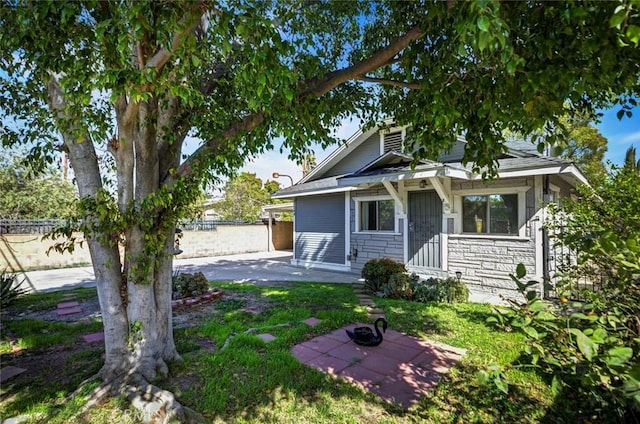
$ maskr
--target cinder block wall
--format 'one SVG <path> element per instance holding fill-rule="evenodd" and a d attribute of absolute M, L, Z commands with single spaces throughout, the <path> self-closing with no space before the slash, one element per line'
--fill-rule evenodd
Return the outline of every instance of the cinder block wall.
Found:
<path fill-rule="evenodd" d="M 265 251 L 270 250 L 283 250 L 292 249 L 293 243 L 293 228 L 291 222 L 277 222 L 272 228 L 272 237 L 269 241 L 267 224 L 243 225 L 222 225 L 211 231 L 184 231 L 180 240 L 180 248 L 184 252 L 178 256 L 184 258 L 214 256 Z M 73 253 L 60 254 L 52 251 L 49 255 L 45 254 L 48 248 L 61 240 L 42 240 L 42 236 L 37 234 L 29 235 L 11 235 L 3 234 L 0 240 L 0 271 L 4 269 L 17 269 L 21 266 L 24 270 L 49 269 L 91 265 L 91 259 L 86 243 L 82 246 L 76 245 Z M 77 239 L 82 239 L 82 234 L 76 234 Z"/>
<path fill-rule="evenodd" d="M 89 252 L 85 242 L 82 246 L 76 245 L 73 254 L 66 253 L 62 254 L 52 251 L 47 255 L 47 250 L 52 246 L 63 241 L 64 239 L 42 240 L 42 234 L 25 234 L 7 235 L 5 234 L 0 237 L 0 270 L 17 270 L 21 267 L 26 270 L 60 268 L 91 265 L 91 260 Z M 82 233 L 75 233 L 74 236 L 78 241 L 83 239 Z"/>

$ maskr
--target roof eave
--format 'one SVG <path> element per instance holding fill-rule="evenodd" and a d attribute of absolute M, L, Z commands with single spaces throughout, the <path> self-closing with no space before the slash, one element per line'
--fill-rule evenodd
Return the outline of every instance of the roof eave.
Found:
<path fill-rule="evenodd" d="M 542 175 L 558 175 L 569 174 L 579 182 L 588 185 L 588 181 L 582 172 L 572 163 L 565 164 L 555 164 L 551 166 L 538 167 L 534 168 L 525 168 L 503 171 L 498 170 L 498 178 L 512 178 L 533 176 Z M 479 174 L 470 174 L 470 180 L 481 180 L 482 176 Z"/>
<path fill-rule="evenodd" d="M 339 187 L 326 188 L 314 190 L 305 191 L 296 193 L 285 193 L 280 195 L 276 193 L 270 197 L 273 199 L 292 199 L 297 197 L 301 197 L 315 195 L 328 194 L 345 192 L 353 190 L 353 187 L 347 186 L 337 186 Z"/>
<path fill-rule="evenodd" d="M 349 177 L 349 176 L 338 178 L 338 186 L 343 187 L 355 186 L 365 184 L 411 180 L 429 178 L 440 176 L 446 176 L 445 167 L 440 165 L 439 167 L 427 170 L 391 173 L 374 175 Z"/>

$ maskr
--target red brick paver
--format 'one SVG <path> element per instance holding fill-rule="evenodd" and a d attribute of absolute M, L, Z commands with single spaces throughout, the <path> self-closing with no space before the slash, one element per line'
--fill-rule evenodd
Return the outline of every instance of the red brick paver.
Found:
<path fill-rule="evenodd" d="M 314 317 L 310 317 L 302 322 L 312 327 L 314 327 L 318 325 L 321 321 L 320 319 Z"/>
<path fill-rule="evenodd" d="M 83 336 L 84 341 L 88 343 L 91 343 L 104 341 L 105 337 L 104 336 L 104 332 L 96 332 L 98 333 L 94 333 L 88 334 Z"/>
<path fill-rule="evenodd" d="M 65 315 L 69 315 L 83 312 L 81 308 L 76 306 L 76 307 L 65 308 L 56 310 L 57 314 L 61 316 Z"/>
<path fill-rule="evenodd" d="M 341 378 L 364 389 L 377 394 L 388 402 L 395 402 L 406 408 L 417 402 L 431 388 L 437 384 L 442 374 L 446 373 L 465 354 L 465 350 L 405 335 L 393 330 L 388 330 L 381 345 L 374 347 L 360 346 L 351 341 L 345 333 L 345 329 L 351 329 L 364 324 L 357 323 L 307 341 L 293 347 L 291 351 L 298 361 L 332 376 Z"/>
<path fill-rule="evenodd" d="M 276 339 L 276 338 L 274 335 L 266 333 L 262 333 L 264 334 L 259 334 L 258 337 L 264 341 L 266 343 L 268 343 Z"/>
<path fill-rule="evenodd" d="M 65 309 L 67 308 L 78 307 L 79 305 L 80 304 L 76 301 L 71 301 L 67 302 L 57 303 L 57 309 Z"/>

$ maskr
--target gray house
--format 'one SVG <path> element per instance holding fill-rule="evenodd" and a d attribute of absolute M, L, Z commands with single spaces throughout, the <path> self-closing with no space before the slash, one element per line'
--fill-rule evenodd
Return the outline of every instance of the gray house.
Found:
<path fill-rule="evenodd" d="M 357 272 L 372 258 L 390 257 L 406 264 L 408 269 L 422 276 L 454 276 L 458 271 L 471 290 L 494 294 L 515 294 L 515 287 L 509 276 L 520 262 L 527 267 L 528 277 L 542 278 L 548 271 L 544 245 L 543 224 L 547 214 L 544 204 L 569 195 L 578 183 L 586 183 L 586 179 L 576 166 L 558 158 L 539 155 L 530 143 L 510 142 L 510 153 L 499 160 L 499 177 L 487 183 L 460 162 L 466 140 L 459 138 L 453 148 L 436 162 L 424 160 L 412 169 L 410 156 L 402 153 L 406 128 L 376 128 L 356 133 L 299 182 L 276 193 L 274 198 L 291 198 L 294 202 L 294 242 L 293 265 Z"/>

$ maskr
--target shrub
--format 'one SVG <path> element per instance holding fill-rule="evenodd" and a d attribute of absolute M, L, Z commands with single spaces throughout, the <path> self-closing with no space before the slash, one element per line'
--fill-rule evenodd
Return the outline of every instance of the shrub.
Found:
<path fill-rule="evenodd" d="M 390 281 L 390 277 L 395 274 L 402 274 L 407 271 L 405 265 L 390 258 L 382 258 L 378 259 L 373 259 L 367 262 L 364 267 L 361 274 L 365 281 L 365 287 L 369 290 L 373 292 L 381 291 L 382 287 Z"/>
<path fill-rule="evenodd" d="M 199 272 L 194 274 L 184 273 L 174 275 L 172 281 L 172 290 L 174 294 L 174 298 L 183 298 L 199 296 L 205 293 L 209 290 L 209 285 L 208 281 L 202 272 Z"/>
<path fill-rule="evenodd" d="M 9 273 L 4 270 L 0 274 L 0 307 L 4 308 L 11 304 L 14 300 L 23 294 L 27 293 L 27 289 L 21 287 L 24 280 L 18 282 L 16 274 Z"/>
<path fill-rule="evenodd" d="M 594 187 L 580 186 L 577 199 L 566 199 L 555 214 L 556 224 L 552 223 L 554 238 L 568 248 L 578 253 L 577 263 L 568 265 L 555 291 L 561 295 L 557 298 L 542 299 L 534 289 L 540 282 L 524 280 L 526 274 L 524 265 L 519 264 L 512 278 L 526 300 L 522 303 L 510 301 L 510 308 L 499 308 L 499 313 L 490 319 L 509 331 L 517 328 L 527 336 L 527 343 L 518 363 L 511 366 L 533 367 L 552 381 L 552 390 L 562 402 L 572 401 L 577 406 L 574 421 L 623 422 L 637 422 L 640 415 L 640 319 L 637 312 L 640 301 L 640 244 L 637 237 L 640 232 L 640 176 L 635 160 L 629 160 L 623 168 L 614 170 Z M 573 301 L 563 296 L 582 279 L 590 280 L 596 277 L 601 283 L 600 288 L 583 289 L 584 301 Z M 507 390 L 503 369 L 490 367 L 492 375 L 485 371 L 480 380 L 501 382 L 502 387 Z"/>
<path fill-rule="evenodd" d="M 415 274 L 409 275 L 405 273 L 397 273 L 399 274 L 394 274 L 389 277 L 389 282 L 381 287 L 385 297 L 396 299 L 413 300 L 414 296 L 414 291 L 413 287 L 420 278 Z"/>
<path fill-rule="evenodd" d="M 421 302 L 463 303 L 468 301 L 469 293 L 467 286 L 453 277 L 450 277 L 444 280 L 436 278 L 430 278 L 426 280 L 414 282 L 413 286 L 414 300 Z"/>

